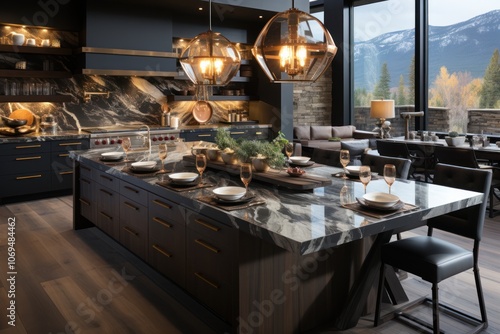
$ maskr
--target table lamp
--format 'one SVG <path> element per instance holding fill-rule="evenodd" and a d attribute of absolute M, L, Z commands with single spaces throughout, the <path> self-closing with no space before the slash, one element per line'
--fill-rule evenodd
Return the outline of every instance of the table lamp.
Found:
<path fill-rule="evenodd" d="M 376 126 L 373 131 L 378 131 L 380 134 L 380 138 L 390 138 L 390 124 L 384 124 L 387 118 L 395 118 L 395 109 L 394 100 L 372 100 L 370 110 L 370 118 L 377 118 Z"/>

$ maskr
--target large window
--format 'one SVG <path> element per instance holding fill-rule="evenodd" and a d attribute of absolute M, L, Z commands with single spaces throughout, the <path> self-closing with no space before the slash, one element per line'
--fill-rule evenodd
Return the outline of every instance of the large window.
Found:
<path fill-rule="evenodd" d="M 468 132 L 469 110 L 473 109 L 500 108 L 500 72 L 498 66 L 500 11 L 500 1 L 448 0 L 429 0 L 429 62 L 428 69 L 429 85 L 428 90 L 429 116 L 442 112 L 439 108 L 449 112 L 449 129 L 463 133 Z"/>

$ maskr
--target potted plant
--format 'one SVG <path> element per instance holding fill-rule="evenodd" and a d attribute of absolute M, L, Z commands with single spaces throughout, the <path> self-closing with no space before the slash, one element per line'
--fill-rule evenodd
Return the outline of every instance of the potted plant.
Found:
<path fill-rule="evenodd" d="M 284 165 L 284 157 L 281 151 L 281 147 L 274 143 L 251 140 L 242 140 L 236 149 L 236 157 L 243 162 L 251 162 L 256 172 L 266 172 L 271 167 L 278 168 Z"/>
<path fill-rule="evenodd" d="M 465 137 L 463 136 L 459 136 L 457 132 L 455 131 L 450 131 L 448 135 L 449 136 L 445 136 L 445 140 L 448 146 L 454 146 L 454 147 L 463 145 L 465 142 Z"/>
<path fill-rule="evenodd" d="M 221 151 L 221 157 L 225 164 L 234 164 L 238 161 L 235 155 L 235 151 L 238 146 L 236 140 L 230 136 L 230 133 L 223 128 L 219 128 L 216 134 L 215 141 L 217 145 Z"/>

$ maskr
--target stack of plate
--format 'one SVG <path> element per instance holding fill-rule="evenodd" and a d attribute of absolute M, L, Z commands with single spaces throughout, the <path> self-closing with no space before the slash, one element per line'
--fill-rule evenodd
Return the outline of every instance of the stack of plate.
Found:
<path fill-rule="evenodd" d="M 157 162 L 155 161 L 141 161 L 139 162 L 135 162 L 131 164 L 131 170 L 135 172 L 153 172 L 157 170 Z"/>
<path fill-rule="evenodd" d="M 169 175 L 169 177 L 172 181 L 173 182 L 179 184 L 189 184 L 193 182 L 198 178 L 198 174 L 197 173 L 187 172 L 181 172 L 179 173 L 174 173 Z"/>
<path fill-rule="evenodd" d="M 122 152 L 106 152 L 101 154 L 101 160 L 104 161 L 118 161 L 122 159 L 124 155 L 124 153 Z"/>
<path fill-rule="evenodd" d="M 378 192 L 368 193 L 364 195 L 362 199 L 363 199 L 366 206 L 372 207 L 378 209 L 392 209 L 398 207 L 402 203 L 398 196 L 386 193 Z"/>
<path fill-rule="evenodd" d="M 291 155 L 290 160 L 293 165 L 302 166 L 309 166 L 313 164 L 314 164 L 314 162 L 309 160 L 311 159 L 310 157 L 302 156 L 292 156 Z"/>

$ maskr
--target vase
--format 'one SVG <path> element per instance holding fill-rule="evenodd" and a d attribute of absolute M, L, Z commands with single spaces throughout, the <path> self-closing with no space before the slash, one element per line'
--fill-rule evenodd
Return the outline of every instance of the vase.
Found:
<path fill-rule="evenodd" d="M 229 152 L 231 153 L 225 152 L 221 152 L 221 157 L 224 163 L 230 165 L 235 164 L 237 163 L 237 159 L 234 153 L 235 152 Z"/>
<path fill-rule="evenodd" d="M 267 158 L 252 158 L 252 163 L 253 167 L 256 172 L 266 172 L 268 171 L 270 167 L 267 161 Z"/>
<path fill-rule="evenodd" d="M 220 149 L 207 149 L 206 151 L 206 155 L 208 159 L 208 160 L 213 161 L 222 161 L 221 154 L 221 153 Z"/>
<path fill-rule="evenodd" d="M 465 142 L 465 137 L 463 136 L 460 136 L 456 137 L 445 137 L 445 140 L 448 146 L 456 147 L 458 146 L 462 146 Z"/>

